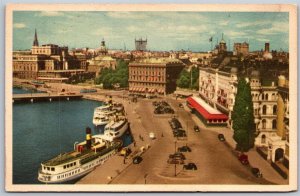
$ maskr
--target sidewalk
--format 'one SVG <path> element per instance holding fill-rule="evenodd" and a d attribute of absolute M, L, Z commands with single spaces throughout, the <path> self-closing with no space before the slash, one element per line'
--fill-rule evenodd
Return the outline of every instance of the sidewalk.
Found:
<path fill-rule="evenodd" d="M 256 152 L 255 148 L 253 148 L 247 152 L 248 158 L 251 166 L 259 168 L 263 174 L 263 177 L 267 180 L 276 184 L 287 184 L 289 183 L 288 179 L 285 179 L 280 176 L 280 174 L 273 169 L 269 162 L 264 159 Z M 233 138 L 233 131 L 226 127 L 206 127 L 197 116 L 193 115 L 192 114 L 192 118 L 195 123 L 200 127 L 201 131 L 212 131 L 218 133 L 222 133 L 230 147 L 234 150 L 236 146 L 236 143 Z M 189 108 L 186 107 L 188 106 L 184 106 L 185 110 L 189 112 Z"/>

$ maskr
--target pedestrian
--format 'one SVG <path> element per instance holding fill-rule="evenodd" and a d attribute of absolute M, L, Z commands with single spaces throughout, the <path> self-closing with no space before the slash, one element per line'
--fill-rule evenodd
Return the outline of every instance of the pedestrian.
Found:
<path fill-rule="evenodd" d="M 163 133 L 162 132 L 161 137 L 164 137 Z"/>
<path fill-rule="evenodd" d="M 135 148 L 136 145 L 136 141 L 135 140 L 133 144 Z"/>

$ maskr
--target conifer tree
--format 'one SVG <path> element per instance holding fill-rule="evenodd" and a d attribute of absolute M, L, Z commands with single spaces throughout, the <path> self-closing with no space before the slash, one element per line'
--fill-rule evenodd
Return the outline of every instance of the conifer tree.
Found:
<path fill-rule="evenodd" d="M 237 143 L 236 149 L 242 151 L 247 151 L 254 146 L 254 142 L 255 136 L 254 138 L 255 127 L 253 111 L 253 104 L 252 100 L 250 83 L 245 80 L 245 78 L 241 78 L 238 83 L 237 94 L 235 100 L 235 102 L 232 114 L 233 126 L 234 133 L 233 137 L 234 139 Z"/>

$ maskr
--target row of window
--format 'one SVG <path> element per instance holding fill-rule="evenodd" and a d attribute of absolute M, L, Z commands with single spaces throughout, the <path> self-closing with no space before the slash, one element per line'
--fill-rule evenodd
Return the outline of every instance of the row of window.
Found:
<path fill-rule="evenodd" d="M 67 177 L 72 176 L 75 174 L 79 173 L 80 171 L 80 169 L 76 169 L 78 170 L 75 170 L 71 172 L 57 176 L 57 179 L 62 179 Z"/>
<path fill-rule="evenodd" d="M 158 83 L 155 84 L 147 82 L 146 83 L 134 82 L 136 83 L 131 83 L 130 86 L 133 87 L 152 87 L 153 89 L 153 87 L 157 88 L 164 87 L 164 84 L 156 84 Z"/>
<path fill-rule="evenodd" d="M 160 82 L 164 82 L 165 77 L 164 79 L 164 77 L 157 76 L 159 77 L 144 76 L 134 76 L 130 75 L 129 78 L 129 79 L 133 80 L 146 81 L 151 81 Z"/>
<path fill-rule="evenodd" d="M 72 163 L 67 164 L 63 166 L 63 170 L 64 169 L 71 167 L 76 166 L 76 162 L 72 162 Z"/>

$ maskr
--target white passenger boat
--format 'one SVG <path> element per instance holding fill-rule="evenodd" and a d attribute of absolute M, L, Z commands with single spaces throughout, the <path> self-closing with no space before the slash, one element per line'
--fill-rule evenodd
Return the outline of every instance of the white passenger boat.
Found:
<path fill-rule="evenodd" d="M 124 117 L 115 117 L 117 118 L 107 124 L 104 129 L 104 134 L 99 136 L 103 139 L 111 142 L 120 137 L 127 131 L 129 126 L 128 123 L 127 119 Z"/>
<path fill-rule="evenodd" d="M 102 164 L 112 156 L 116 153 L 116 152 L 122 145 L 122 141 L 117 141 L 111 142 L 104 140 L 98 135 L 91 136 L 91 129 L 87 127 L 86 132 L 86 141 L 79 143 L 74 143 L 74 150 L 66 153 L 61 154 L 49 160 L 42 162 L 40 168 L 38 172 L 38 181 L 45 183 L 61 183 L 76 179 L 81 177 L 92 171 L 95 167 Z"/>

